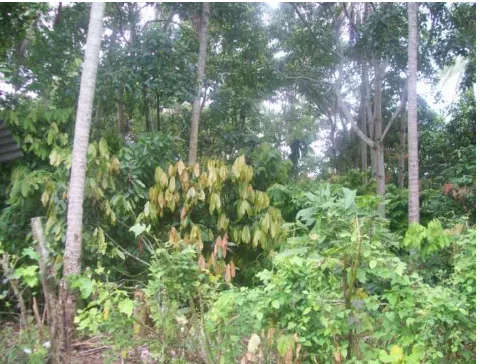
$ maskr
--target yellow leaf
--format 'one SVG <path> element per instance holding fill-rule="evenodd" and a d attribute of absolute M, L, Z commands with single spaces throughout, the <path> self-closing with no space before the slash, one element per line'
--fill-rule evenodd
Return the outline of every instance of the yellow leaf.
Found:
<path fill-rule="evenodd" d="M 195 198 L 196 194 L 195 189 L 194 187 L 190 187 L 190 188 L 187 193 L 186 196 L 186 198 L 187 200 Z"/>
<path fill-rule="evenodd" d="M 175 191 L 176 185 L 175 181 L 175 177 L 171 176 L 173 177 L 170 177 L 170 179 L 168 188 L 171 193 L 173 193 Z"/>
<path fill-rule="evenodd" d="M 47 202 L 48 204 L 49 198 L 50 198 L 48 193 L 45 190 L 42 194 L 41 198 L 41 202 L 43 206 L 46 206 Z"/>
<path fill-rule="evenodd" d="M 393 345 L 390 350 L 390 356 L 394 358 L 395 360 L 395 362 L 401 361 L 404 357 L 403 349 L 401 347 L 397 345 Z"/>
<path fill-rule="evenodd" d="M 154 179 L 157 184 L 161 184 L 161 178 L 163 173 L 164 175 L 164 172 L 161 167 L 157 167 L 155 170 L 155 172 Z"/>
<path fill-rule="evenodd" d="M 251 239 L 251 236 L 250 231 L 247 225 L 245 225 L 242 230 L 241 237 L 243 242 L 247 244 L 249 244 Z"/>
<path fill-rule="evenodd" d="M 168 175 L 169 177 L 174 176 L 174 175 L 176 171 L 176 169 L 174 165 L 170 164 L 168 168 Z"/>
<path fill-rule="evenodd" d="M 104 320 L 108 320 L 109 314 L 110 309 L 109 306 L 106 305 L 104 308 L 104 316 L 103 314 Z"/>
<path fill-rule="evenodd" d="M 162 170 L 160 176 L 159 182 L 161 187 L 163 187 L 167 186 L 168 182 L 168 177 L 166 173 Z"/>
<path fill-rule="evenodd" d="M 178 175 L 181 176 L 183 171 L 185 170 L 185 165 L 183 161 L 181 159 L 178 163 L 177 161 L 177 167 Z"/>
<path fill-rule="evenodd" d="M 264 217 L 262 221 L 262 228 L 264 232 L 268 232 L 268 231 L 270 227 L 271 221 L 270 214 L 267 212 Z"/>

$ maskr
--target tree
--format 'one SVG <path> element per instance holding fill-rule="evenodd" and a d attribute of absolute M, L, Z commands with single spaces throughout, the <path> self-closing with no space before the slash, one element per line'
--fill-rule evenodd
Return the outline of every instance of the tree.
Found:
<path fill-rule="evenodd" d="M 208 2 L 203 3 L 201 20 L 199 53 L 198 57 L 197 74 L 197 85 L 198 89 L 194 100 L 192 114 L 190 137 L 189 153 L 188 162 L 191 164 L 195 164 L 197 157 L 198 133 L 201 105 L 201 95 L 203 87 L 207 48 L 208 38 L 208 26 L 210 7 Z"/>
<path fill-rule="evenodd" d="M 103 16 L 105 7 L 105 3 L 92 3 L 84 62 L 81 80 L 76 119 L 69 189 L 67 217 L 67 227 L 65 249 L 63 264 L 63 278 L 60 288 L 60 298 L 63 305 L 64 312 L 65 348 L 68 352 L 70 348 L 75 310 L 75 297 L 67 286 L 66 280 L 71 276 L 80 274 L 81 268 L 83 205 L 85 182 L 87 152 L 97 72 L 103 27 Z"/>
<path fill-rule="evenodd" d="M 419 207 L 419 171 L 418 148 L 417 121 L 417 92 L 416 88 L 417 78 L 417 51 L 418 47 L 417 20 L 417 5 L 414 3 L 408 3 L 408 21 L 409 27 L 408 50 L 408 165 L 409 209 L 409 223 L 418 223 L 420 218 Z"/>

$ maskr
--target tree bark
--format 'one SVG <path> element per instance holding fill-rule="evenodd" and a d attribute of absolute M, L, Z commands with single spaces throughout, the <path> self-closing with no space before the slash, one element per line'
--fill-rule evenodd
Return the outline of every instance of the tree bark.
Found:
<path fill-rule="evenodd" d="M 364 59 L 362 59 L 362 82 L 360 90 L 361 95 L 360 114 L 360 128 L 363 133 L 367 134 L 367 116 L 366 112 L 367 103 L 366 96 L 364 91 L 366 86 L 364 81 L 367 79 L 366 68 L 366 63 Z M 360 139 L 361 168 L 363 175 L 362 180 L 362 184 L 366 185 L 368 181 L 366 174 L 368 167 L 368 145 L 364 141 Z"/>
<path fill-rule="evenodd" d="M 75 312 L 75 298 L 68 286 L 68 278 L 81 273 L 81 261 L 83 217 L 83 206 L 86 169 L 87 152 L 97 72 L 99 56 L 103 31 L 103 19 L 105 3 L 92 3 L 83 69 L 81 78 L 80 89 L 76 118 L 74 139 L 72 155 L 71 174 L 69 185 L 66 242 L 63 263 L 63 277 L 60 287 L 60 294 L 63 306 L 64 334 L 63 348 L 68 355 L 71 348 L 71 340 L 73 332 L 73 320 Z M 56 314 L 49 311 L 50 315 Z"/>
<path fill-rule="evenodd" d="M 380 196 L 384 196 L 385 192 L 385 175 L 384 154 L 383 156 L 384 149 L 381 142 L 383 121 L 382 120 L 382 84 L 384 73 L 384 66 L 378 62 L 375 66 L 374 98 L 373 129 L 374 140 L 376 145 L 373 151 L 375 155 L 376 167 L 375 169 L 377 185 L 377 192 Z"/>
<path fill-rule="evenodd" d="M 408 61 L 408 176 L 409 198 L 409 223 L 418 223 L 420 219 L 419 202 L 419 171 L 418 148 L 417 119 L 417 51 L 418 47 L 417 32 L 417 7 L 416 3 L 408 3 L 408 22 L 409 26 Z"/>
<path fill-rule="evenodd" d="M 142 91 L 143 104 L 144 110 L 145 124 L 146 132 L 152 131 L 149 115 L 150 110 L 149 107 L 147 89 L 147 88 L 144 84 Z"/>
<path fill-rule="evenodd" d="M 401 122 L 400 137 L 400 149 L 398 159 L 398 178 L 397 182 L 399 188 L 405 188 L 405 158 L 406 146 L 407 124 L 407 111 L 405 111 L 402 116 Z"/>
<path fill-rule="evenodd" d="M 127 132 L 125 120 L 125 113 L 123 99 L 123 87 L 119 87 L 117 90 L 117 110 L 118 128 L 119 134 L 121 139 L 124 140 L 125 137 Z"/>
<path fill-rule="evenodd" d="M 200 42 L 197 71 L 197 93 L 194 100 L 192 114 L 190 137 L 188 162 L 192 165 L 196 163 L 197 156 L 198 136 L 201 102 L 201 95 L 203 86 L 206 58 L 208 38 L 209 7 L 209 2 L 203 3 L 200 36 Z"/>

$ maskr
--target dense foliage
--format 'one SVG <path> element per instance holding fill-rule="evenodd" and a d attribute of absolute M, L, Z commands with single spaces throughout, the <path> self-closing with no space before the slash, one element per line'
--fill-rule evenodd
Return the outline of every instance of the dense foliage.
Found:
<path fill-rule="evenodd" d="M 457 98 L 445 111 L 424 95 L 418 97 L 420 189 L 420 223 L 409 223 L 406 115 L 401 102 L 407 69 L 407 9 L 404 3 L 282 3 L 276 9 L 261 3 L 211 3 L 209 37 L 198 141 L 198 162 L 187 164 L 192 104 L 195 97 L 201 6 L 196 3 L 109 3 L 106 7 L 102 45 L 87 156 L 82 242 L 82 273 L 67 280 L 79 298 L 75 320 L 76 342 L 94 342 L 103 361 L 206 363 L 475 363 L 476 255 L 476 183 L 475 4 L 420 3 L 419 12 L 419 80 L 437 92 L 451 77 L 458 76 Z M 0 117 L 22 151 L 22 157 L 0 165 L 0 361 L 8 363 L 44 363 L 49 353 L 48 313 L 43 264 L 48 265 L 48 280 L 55 288 L 61 285 L 66 235 L 68 197 L 77 104 L 90 7 L 87 3 L 1 3 L 0 14 Z M 385 196 L 377 194 L 380 179 L 375 169 L 378 148 L 383 149 L 386 190 Z M 32 233 L 31 218 L 41 217 L 46 244 L 44 252 Z M 378 144 L 368 148 L 353 130 L 352 121 Z M 390 128 L 379 143 L 374 134 L 373 113 L 380 116 L 380 128 Z M 339 106 L 342 94 L 351 118 Z"/>

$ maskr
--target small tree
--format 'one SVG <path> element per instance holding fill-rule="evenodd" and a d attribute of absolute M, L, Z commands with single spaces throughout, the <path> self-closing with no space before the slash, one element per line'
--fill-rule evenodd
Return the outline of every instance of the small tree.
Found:
<path fill-rule="evenodd" d="M 203 86 L 205 69 L 206 58 L 208 38 L 209 7 L 209 3 L 203 3 L 200 33 L 200 43 L 197 70 L 197 93 L 195 97 L 193 105 L 190 138 L 188 162 L 191 165 L 195 164 L 197 157 L 198 133 L 201 108 L 201 95 Z"/>
<path fill-rule="evenodd" d="M 418 46 L 417 21 L 417 5 L 414 3 L 408 3 L 408 17 L 409 31 L 408 54 L 408 172 L 409 204 L 409 223 L 418 223 L 420 218 L 419 207 L 419 171 L 418 148 L 417 119 L 417 93 L 416 86 L 417 80 L 416 76 L 417 70 L 417 50 Z"/>
<path fill-rule="evenodd" d="M 70 276 L 79 274 L 81 269 L 83 204 L 84 196 L 87 151 L 94 96 L 99 56 L 103 27 L 104 3 L 92 3 L 86 47 L 85 57 L 82 74 L 76 119 L 72 157 L 71 174 L 69 186 L 66 241 L 63 265 L 63 279 L 60 286 L 60 299 L 63 306 L 64 320 L 64 348 L 67 353 L 70 349 L 73 329 L 73 320 L 75 312 L 75 298 L 67 285 L 66 279 Z"/>

